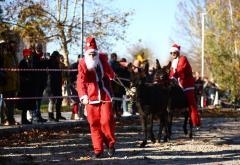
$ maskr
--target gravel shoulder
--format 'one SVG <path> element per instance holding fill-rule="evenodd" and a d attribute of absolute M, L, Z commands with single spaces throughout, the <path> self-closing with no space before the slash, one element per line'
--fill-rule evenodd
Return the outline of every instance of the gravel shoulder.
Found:
<path fill-rule="evenodd" d="M 148 164 L 222 164 L 240 164 L 240 118 L 224 118 L 217 117 L 213 118 L 202 118 L 202 127 L 194 132 L 194 137 L 192 140 L 183 134 L 182 127 L 183 119 L 174 120 L 173 134 L 170 142 L 166 143 L 158 143 L 152 144 L 150 141 L 145 148 L 140 148 L 140 144 L 142 137 L 140 122 L 137 118 L 121 121 L 117 123 L 116 136 L 117 140 L 116 149 L 116 155 L 111 158 L 107 157 L 95 160 L 91 160 L 92 149 L 90 136 L 88 127 L 86 125 L 82 126 L 78 126 L 61 130 L 50 131 L 41 131 L 37 130 L 27 131 L 20 134 L 16 134 L 0 140 L 0 164 L 85 164 L 89 165 L 100 164 L 106 165 L 113 164 L 129 164 L 133 165 Z M 157 124 L 154 124 L 155 135 L 157 135 Z"/>

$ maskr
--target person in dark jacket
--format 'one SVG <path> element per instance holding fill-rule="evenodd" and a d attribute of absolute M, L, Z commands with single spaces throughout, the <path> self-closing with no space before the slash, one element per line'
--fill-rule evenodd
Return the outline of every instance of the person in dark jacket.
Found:
<path fill-rule="evenodd" d="M 48 65 L 48 60 L 44 57 L 42 49 L 42 45 L 41 44 L 37 44 L 34 52 L 33 53 L 32 59 L 33 61 L 33 65 L 35 69 L 47 69 Z M 35 87 L 36 97 L 41 97 L 43 96 L 43 92 L 46 87 L 47 83 L 47 72 L 45 71 L 38 71 L 36 72 L 35 73 L 35 81 L 36 79 Z M 33 121 L 36 122 L 46 122 L 47 120 L 43 118 L 42 118 L 40 109 L 41 105 L 41 103 L 42 99 L 37 99 L 36 102 L 35 109 L 33 112 Z"/>
<path fill-rule="evenodd" d="M 116 53 L 112 53 L 110 57 L 110 59 L 109 63 L 112 69 L 116 75 L 121 77 L 122 73 L 123 73 L 123 69 L 120 64 L 118 60 L 117 54 Z M 121 98 L 123 97 L 124 89 L 124 88 L 114 81 L 112 81 L 112 85 L 113 93 L 114 97 Z M 113 111 L 114 111 L 116 116 L 118 117 L 116 118 L 120 118 L 122 114 L 123 110 L 122 112 L 121 104 L 123 103 L 119 102 L 121 101 L 115 100 L 113 102 Z"/>
<path fill-rule="evenodd" d="M 74 120 L 84 119 L 84 115 L 83 111 L 84 109 L 84 105 L 83 107 L 82 103 L 80 108 L 80 101 L 78 97 L 77 98 L 78 94 L 76 88 L 76 84 L 77 76 L 78 72 L 76 71 L 72 71 L 69 73 L 70 83 L 70 95 L 73 96 L 77 96 L 71 98 L 71 102 L 73 103 L 73 107 L 72 112 L 71 119 Z M 79 61 L 81 59 L 81 55 L 78 55 L 78 57 L 77 62 L 74 63 L 70 65 L 70 69 L 76 69 L 77 71 L 78 67 Z M 80 110 L 80 115 L 79 113 Z"/>
<path fill-rule="evenodd" d="M 53 96 L 62 96 L 62 71 L 49 71 L 49 79 L 50 95 Z M 62 98 L 52 98 L 50 99 L 49 100 L 49 107 L 48 105 L 49 119 L 50 121 L 54 121 L 54 120 L 58 122 L 60 120 L 66 120 L 66 118 L 62 116 L 61 115 Z M 60 69 L 60 54 L 58 51 L 54 51 L 51 56 L 49 62 L 49 69 Z M 53 110 L 55 106 L 56 114 L 56 120 L 54 117 Z"/>
<path fill-rule="evenodd" d="M 22 98 L 27 97 L 34 97 L 35 95 L 35 79 L 34 75 L 35 73 L 31 71 L 21 71 L 20 74 L 20 89 L 17 96 Z M 20 110 L 22 110 L 22 124 L 31 124 L 31 122 L 27 120 L 27 110 L 33 111 L 35 107 L 36 100 L 34 99 L 22 99 L 17 102 L 17 106 L 16 107 Z M 19 68 L 22 69 L 33 69 L 32 56 L 32 51 L 28 49 L 24 49 L 23 52 L 23 56 L 24 58 L 20 61 Z"/>
<path fill-rule="evenodd" d="M 1 45 L 2 49 L 0 53 L 2 66 L 4 68 L 17 68 L 18 66 L 17 53 L 17 45 L 18 45 L 17 41 L 16 41 L 9 37 L 9 41 L 7 41 Z M 18 72 L 10 71 L 6 71 L 4 77 L 6 78 L 4 83 L 0 85 L 0 93 L 2 93 L 3 98 L 11 98 L 15 97 L 17 92 L 19 89 L 19 74 Z M 4 126 L 15 125 L 19 125 L 19 123 L 15 121 L 14 114 L 15 104 L 15 100 L 4 100 L 5 105 L 3 113 L 1 116 L 2 120 L 1 121 Z"/>

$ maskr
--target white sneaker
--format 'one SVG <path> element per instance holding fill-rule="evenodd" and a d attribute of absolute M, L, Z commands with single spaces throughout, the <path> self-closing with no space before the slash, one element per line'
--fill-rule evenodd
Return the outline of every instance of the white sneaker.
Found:
<path fill-rule="evenodd" d="M 27 120 L 32 121 L 32 114 L 28 109 L 27 112 Z"/>
<path fill-rule="evenodd" d="M 80 120 L 80 116 L 79 118 L 78 114 L 72 114 L 71 119 L 72 120 Z"/>
<path fill-rule="evenodd" d="M 132 116 L 132 114 L 128 112 L 123 112 L 122 116 L 125 117 Z"/>

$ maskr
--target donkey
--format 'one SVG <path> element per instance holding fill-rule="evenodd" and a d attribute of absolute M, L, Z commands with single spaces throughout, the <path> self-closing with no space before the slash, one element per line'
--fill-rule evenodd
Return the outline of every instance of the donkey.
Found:
<path fill-rule="evenodd" d="M 136 106 L 140 116 L 143 132 L 144 135 L 142 143 L 140 145 L 141 147 L 145 147 L 147 143 L 148 137 L 149 137 L 152 142 L 155 143 L 156 141 L 153 131 L 153 119 L 155 115 L 160 121 L 159 122 L 159 128 L 158 141 L 160 142 L 161 141 L 162 131 L 164 127 L 165 129 L 164 141 L 168 141 L 170 137 L 168 127 L 168 118 L 169 113 L 167 109 L 168 107 L 168 101 L 169 97 L 170 97 L 168 88 L 157 83 L 153 83 L 156 81 L 151 81 L 151 76 L 147 73 L 149 73 L 149 66 L 148 62 L 145 62 L 145 65 L 143 69 L 139 69 L 140 71 L 132 76 L 132 84 L 131 86 L 136 89 L 136 96 L 134 97 L 136 102 Z"/>
<path fill-rule="evenodd" d="M 169 113 L 168 118 L 169 116 L 168 123 L 169 125 L 168 128 L 170 136 L 172 132 L 172 122 L 173 116 L 177 114 L 177 112 L 183 113 L 184 117 L 184 118 L 183 130 L 186 136 L 188 133 L 187 124 L 189 121 L 189 129 L 190 127 L 189 137 L 192 138 L 192 131 L 193 127 L 192 122 L 190 117 L 189 119 L 188 104 L 187 99 L 183 91 L 176 81 L 175 80 L 171 80 L 169 79 L 169 75 L 171 64 L 171 62 L 168 62 L 170 63 L 166 66 L 158 68 L 156 74 L 158 74 L 159 80 L 160 78 L 159 82 L 163 82 L 168 86 L 170 93 L 169 95 L 170 97 L 168 101 L 168 111 Z"/>

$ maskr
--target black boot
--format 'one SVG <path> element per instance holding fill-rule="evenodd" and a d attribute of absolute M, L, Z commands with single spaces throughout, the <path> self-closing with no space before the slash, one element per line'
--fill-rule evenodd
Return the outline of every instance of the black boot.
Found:
<path fill-rule="evenodd" d="M 51 121 L 56 121 L 56 118 L 55 120 L 53 112 L 49 112 L 48 115 L 48 120 Z"/>
<path fill-rule="evenodd" d="M 57 121 L 62 120 L 66 120 L 66 118 L 62 116 L 61 115 L 61 111 L 62 99 L 57 99 L 56 104 L 56 120 L 59 120 Z"/>
<path fill-rule="evenodd" d="M 56 120 L 59 120 L 57 121 L 62 120 L 66 120 L 66 118 L 62 116 L 61 117 L 61 113 L 58 113 L 56 116 Z"/>
<path fill-rule="evenodd" d="M 22 124 L 33 124 L 31 122 L 27 120 L 27 110 L 22 110 L 22 117 L 21 115 L 22 119 Z"/>

